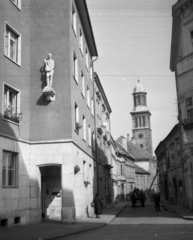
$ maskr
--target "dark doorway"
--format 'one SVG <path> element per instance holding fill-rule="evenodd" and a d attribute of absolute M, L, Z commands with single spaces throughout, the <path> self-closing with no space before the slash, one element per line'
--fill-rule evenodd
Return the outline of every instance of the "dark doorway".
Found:
<path fill-rule="evenodd" d="M 61 166 L 51 165 L 53 166 L 48 165 L 50 166 L 46 166 L 40 167 L 41 177 L 41 197 L 42 213 L 42 217 L 46 219 L 61 219 L 62 198 L 61 185 Z"/>

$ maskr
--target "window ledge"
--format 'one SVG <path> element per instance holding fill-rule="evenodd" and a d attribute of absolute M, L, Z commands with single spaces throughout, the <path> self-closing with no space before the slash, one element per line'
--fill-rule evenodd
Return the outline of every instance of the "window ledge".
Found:
<path fill-rule="evenodd" d="M 21 8 L 17 6 L 14 2 L 10 0 L 13 5 L 20 11 L 21 11 Z"/>
<path fill-rule="evenodd" d="M 18 187 L 16 186 L 2 186 L 3 189 L 18 189 Z"/>
<path fill-rule="evenodd" d="M 18 126 L 20 126 L 20 123 L 16 123 L 16 122 L 10 120 L 3 117 L 2 116 L 2 120 L 9 122 Z"/>
<path fill-rule="evenodd" d="M 73 130 L 79 135 L 80 134 L 78 130 L 76 129 Z"/>
<path fill-rule="evenodd" d="M 78 86 L 78 82 L 75 76 L 73 76 L 73 78 L 75 81 Z"/>
<path fill-rule="evenodd" d="M 5 57 L 15 64 L 19 67 L 21 67 L 21 64 L 18 63 L 14 61 L 6 55 L 4 54 Z"/>

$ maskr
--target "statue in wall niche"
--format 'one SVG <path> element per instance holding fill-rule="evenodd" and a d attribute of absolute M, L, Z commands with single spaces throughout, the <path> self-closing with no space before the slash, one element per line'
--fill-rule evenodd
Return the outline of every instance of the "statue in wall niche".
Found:
<path fill-rule="evenodd" d="M 54 68 L 54 60 L 52 58 L 52 54 L 50 53 L 48 53 L 48 55 L 46 59 L 44 59 L 44 68 L 46 75 L 46 79 L 47 85 L 44 87 L 43 92 L 44 96 L 45 94 L 45 100 L 48 101 L 54 101 L 55 99 L 55 92 L 53 88 L 52 87 L 53 80 Z"/>
<path fill-rule="evenodd" d="M 46 88 L 47 88 L 51 89 L 53 81 L 54 67 L 54 60 L 52 58 L 52 54 L 50 53 L 48 53 L 48 55 L 46 59 L 44 59 L 45 66 L 46 78 L 47 84 Z"/>

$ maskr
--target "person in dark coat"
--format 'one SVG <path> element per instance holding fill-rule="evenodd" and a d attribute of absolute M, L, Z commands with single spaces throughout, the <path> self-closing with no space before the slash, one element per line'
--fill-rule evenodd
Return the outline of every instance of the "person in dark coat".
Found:
<path fill-rule="evenodd" d="M 100 216 L 102 213 L 102 202 L 101 198 L 97 192 L 96 194 L 93 201 L 94 203 L 94 211 L 96 215 L 96 218 L 100 218 Z"/>
<path fill-rule="evenodd" d="M 157 192 L 154 196 L 154 200 L 155 206 L 156 211 L 161 211 L 160 208 L 160 196 Z"/>

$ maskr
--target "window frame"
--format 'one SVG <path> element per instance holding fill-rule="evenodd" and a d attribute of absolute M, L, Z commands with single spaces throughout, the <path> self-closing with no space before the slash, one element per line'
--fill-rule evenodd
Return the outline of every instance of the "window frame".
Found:
<path fill-rule="evenodd" d="M 90 100 L 90 89 L 88 85 L 87 88 L 87 105 L 90 110 L 90 103 L 91 105 Z"/>
<path fill-rule="evenodd" d="M 17 89 L 13 87 L 6 83 L 3 83 L 3 93 L 2 110 L 2 119 L 9 122 L 19 125 L 19 121 L 15 118 L 15 120 L 13 116 L 15 113 L 18 114 L 20 113 L 20 90 Z M 6 116 L 5 118 L 5 108 L 9 107 L 6 105 L 8 104 L 6 104 L 7 103 L 11 102 L 9 100 L 10 95 L 9 97 L 9 93 L 7 97 L 7 93 L 5 96 L 5 90 L 11 91 L 11 92 L 15 93 L 16 103 L 16 110 L 14 114 L 12 112 L 10 117 Z M 6 98 L 6 103 L 5 100 Z M 13 110 L 8 110 L 11 111 Z"/>
<path fill-rule="evenodd" d="M 4 56 L 6 57 L 13 62 L 19 66 L 21 66 L 21 34 L 7 22 L 5 20 L 4 31 Z M 11 58 L 10 53 L 11 55 L 11 49 L 10 44 L 11 46 L 10 41 L 14 39 L 13 35 L 15 35 L 17 38 L 17 46 L 15 60 Z M 12 38 L 11 36 L 12 33 Z"/>
<path fill-rule="evenodd" d="M 83 57 L 84 49 L 84 45 L 83 32 L 81 27 L 79 27 L 79 48 L 82 55 Z"/>
<path fill-rule="evenodd" d="M 72 12 L 71 10 L 72 18 L 72 26 L 75 36 L 77 36 L 77 14 L 74 2 L 72 2 Z"/>
<path fill-rule="evenodd" d="M 92 143 L 92 134 L 90 133 L 92 133 L 91 129 L 91 125 L 89 123 L 88 125 L 88 146 L 91 147 Z"/>
<path fill-rule="evenodd" d="M 77 84 L 78 84 L 78 59 L 76 54 L 74 50 L 73 51 L 73 77 Z"/>
<path fill-rule="evenodd" d="M 88 72 L 89 70 L 89 53 L 87 47 L 85 47 L 85 63 L 87 70 Z"/>
<path fill-rule="evenodd" d="M 193 117 L 193 96 L 188 96 L 190 97 L 186 97 L 185 100 L 186 109 L 187 119 L 191 119 L 192 121 Z M 188 117 L 191 116 L 192 115 L 192 117 Z"/>
<path fill-rule="evenodd" d="M 86 131 L 86 118 L 83 114 L 82 118 L 83 122 L 83 140 L 86 141 L 87 140 Z"/>
<path fill-rule="evenodd" d="M 14 188 L 18 187 L 18 180 L 17 182 L 18 178 L 18 154 L 19 153 L 6 150 L 3 150 L 3 155 L 2 172 L 2 188 Z M 13 157 L 14 155 L 14 169 L 10 169 L 13 171 L 14 171 L 14 175 L 13 180 L 14 178 L 14 183 L 12 184 L 8 184 L 10 174 L 9 176 L 9 169 L 10 171 L 8 164 L 8 154 L 12 154 Z M 7 168 L 4 168 L 4 161 L 7 163 L 5 163 L 6 167 Z M 4 157 L 7 152 L 7 155 L 5 159 L 4 158 Z M 5 182 L 6 182 L 4 185 L 4 176 L 5 178 Z M 5 176 L 4 173 L 4 171 L 5 172 Z M 3 170 L 5 169 L 5 171 Z"/>
<path fill-rule="evenodd" d="M 81 92 L 83 97 L 85 98 L 85 77 L 83 71 L 81 71 L 81 83 L 82 87 Z"/>

